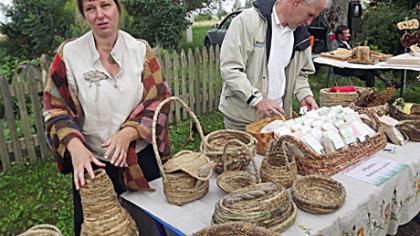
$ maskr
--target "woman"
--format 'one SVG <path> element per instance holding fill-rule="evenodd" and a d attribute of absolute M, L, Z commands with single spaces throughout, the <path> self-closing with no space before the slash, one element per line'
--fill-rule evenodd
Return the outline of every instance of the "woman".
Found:
<path fill-rule="evenodd" d="M 91 30 L 80 38 L 61 44 L 50 68 L 50 75 L 44 93 L 44 106 L 48 140 L 56 158 L 60 171 L 64 173 L 73 172 L 73 185 L 75 234 L 79 235 L 83 217 L 78 189 L 85 184 L 84 173 L 94 179 L 93 168 L 104 168 L 114 184 L 114 189 L 118 195 L 127 190 L 150 189 L 147 181 L 159 178 L 159 172 L 151 144 L 151 122 L 156 105 L 171 94 L 169 88 L 163 78 L 157 60 L 150 47 L 145 41 L 137 40 L 128 34 L 119 30 L 119 17 L 121 13 L 121 6 L 118 0 L 77 0 L 78 9 L 85 19 Z M 157 133 L 159 151 L 166 156 L 170 151 L 167 130 L 167 115 L 170 107 L 166 106 L 159 118 Z M 120 182 L 122 172 L 124 182 Z"/>

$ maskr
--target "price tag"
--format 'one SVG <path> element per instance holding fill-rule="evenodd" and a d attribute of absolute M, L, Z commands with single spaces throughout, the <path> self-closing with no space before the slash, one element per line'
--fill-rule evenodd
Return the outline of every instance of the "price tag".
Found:
<path fill-rule="evenodd" d="M 411 113 L 411 109 L 414 104 L 412 103 L 405 103 L 403 110 L 403 111 L 405 114 L 410 115 Z"/>

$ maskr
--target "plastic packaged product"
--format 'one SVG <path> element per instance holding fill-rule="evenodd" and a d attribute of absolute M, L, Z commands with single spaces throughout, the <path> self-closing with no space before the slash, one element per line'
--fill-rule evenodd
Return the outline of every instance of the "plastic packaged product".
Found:
<path fill-rule="evenodd" d="M 330 130 L 326 132 L 325 135 L 326 136 L 331 139 L 333 143 L 336 150 L 345 149 L 349 148 L 348 147 L 346 143 L 343 140 L 338 131 L 337 132 L 333 130 Z"/>
<path fill-rule="evenodd" d="M 321 139 L 321 143 L 324 149 L 326 154 L 332 153 L 336 151 L 334 144 L 331 138 L 330 139 L 327 135 L 323 135 Z"/>
<path fill-rule="evenodd" d="M 276 130 L 281 128 L 284 124 L 284 121 L 280 120 L 275 120 L 269 123 L 265 126 L 262 128 L 260 132 L 263 133 L 268 133 L 276 131 Z"/>

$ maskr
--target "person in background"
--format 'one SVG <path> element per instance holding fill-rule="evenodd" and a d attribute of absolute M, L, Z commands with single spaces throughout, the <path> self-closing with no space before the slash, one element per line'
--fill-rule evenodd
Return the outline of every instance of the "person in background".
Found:
<path fill-rule="evenodd" d="M 310 110 L 318 107 L 308 83 L 308 75 L 313 74 L 315 70 L 311 57 L 310 36 L 305 25 L 310 24 L 315 17 L 327 6 L 330 0 L 255 0 L 251 8 L 245 10 L 233 19 L 222 44 L 220 57 L 223 86 L 219 106 L 219 110 L 223 113 L 225 128 L 232 129 L 244 130 L 246 125 L 257 120 L 258 114 L 269 116 L 285 115 L 290 117 L 292 110 L 292 103 L 295 96 L 300 103 L 300 107 L 306 106 Z"/>
<path fill-rule="evenodd" d="M 393 86 L 398 87 L 398 85 L 394 82 L 386 79 L 384 75 L 380 70 L 376 69 L 363 69 L 341 68 L 333 67 L 334 74 L 345 76 L 353 76 L 357 77 L 362 80 L 365 81 L 366 87 L 375 87 L 375 76 L 379 78 L 388 87 Z M 353 47 L 349 41 L 351 36 L 350 31 L 348 26 L 342 25 L 338 25 L 335 31 L 335 38 L 332 44 L 332 50 L 336 50 L 338 48 L 342 48 L 347 49 L 352 51 Z"/>
<path fill-rule="evenodd" d="M 113 183 L 114 189 L 118 195 L 127 190 L 150 190 L 147 182 L 160 177 L 159 171 L 151 143 L 151 122 L 156 106 L 170 95 L 170 90 L 162 75 L 159 64 L 151 48 L 146 41 L 136 39 L 124 31 L 119 30 L 119 19 L 122 9 L 119 0 L 77 0 L 78 9 L 90 27 L 90 31 L 77 39 L 65 42 L 60 46 L 53 60 L 44 92 L 44 110 L 48 140 L 61 172 L 73 174 L 73 190 L 75 235 L 79 235 L 83 221 L 83 212 L 79 192 L 85 183 L 85 176 L 94 179 L 94 169 L 103 167 Z M 170 150 L 167 129 L 167 118 L 169 107 L 165 106 L 159 118 L 157 133 L 159 151 L 164 155 L 168 155 Z"/>

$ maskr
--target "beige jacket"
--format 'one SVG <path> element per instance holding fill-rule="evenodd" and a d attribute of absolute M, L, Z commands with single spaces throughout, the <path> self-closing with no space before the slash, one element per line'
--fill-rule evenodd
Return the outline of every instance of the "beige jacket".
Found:
<path fill-rule="evenodd" d="M 266 98 L 268 91 L 268 71 L 267 67 L 268 59 L 268 52 L 271 42 L 271 21 L 266 18 L 271 16 L 272 7 L 275 1 L 273 0 L 258 0 L 254 2 L 254 7 L 245 10 L 240 14 L 234 18 L 228 30 L 222 45 L 220 57 L 221 65 L 221 74 L 224 81 L 219 106 L 219 110 L 230 120 L 235 122 L 235 128 L 244 129 L 247 124 L 254 122 L 257 118 L 257 109 L 250 105 L 254 94 L 259 92 Z M 292 111 L 292 104 L 295 96 L 299 101 L 308 96 L 312 96 L 308 81 L 308 75 L 313 74 L 315 70 L 311 57 L 311 48 L 306 46 L 309 45 L 309 35 L 305 29 L 299 28 L 295 34 L 294 54 L 291 61 L 286 69 L 286 90 L 283 99 L 283 105 L 286 115 L 290 115 Z"/>

